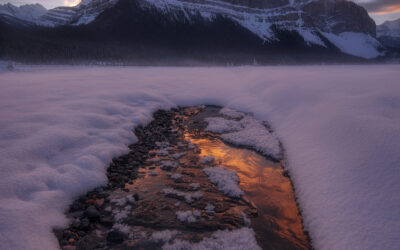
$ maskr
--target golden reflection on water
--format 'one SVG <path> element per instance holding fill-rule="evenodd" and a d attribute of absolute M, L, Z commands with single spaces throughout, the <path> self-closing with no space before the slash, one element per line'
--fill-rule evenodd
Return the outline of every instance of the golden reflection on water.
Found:
<path fill-rule="evenodd" d="M 240 149 L 226 145 L 218 139 L 197 139 L 190 136 L 190 134 L 186 134 L 186 138 L 189 139 L 201 149 L 201 156 L 215 156 L 216 164 L 220 164 L 236 172 L 240 178 L 240 186 L 245 192 L 246 197 L 252 201 L 257 206 L 259 217 L 252 221 L 252 226 L 256 231 L 263 232 L 270 230 L 272 224 L 273 231 L 293 243 L 299 248 L 307 248 L 307 238 L 303 231 L 301 218 L 299 214 L 292 187 L 289 179 L 283 176 L 283 171 L 280 164 L 269 161 L 264 157 L 250 150 L 244 149 Z M 261 222 L 260 218 L 265 218 Z"/>

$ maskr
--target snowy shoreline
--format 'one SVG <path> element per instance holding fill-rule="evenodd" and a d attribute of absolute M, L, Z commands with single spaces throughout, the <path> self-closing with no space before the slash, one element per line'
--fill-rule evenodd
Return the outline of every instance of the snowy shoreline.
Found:
<path fill-rule="evenodd" d="M 51 232 L 52 227 L 66 226 L 64 210 L 74 198 L 94 187 L 106 183 L 105 170 L 111 158 L 127 151 L 127 145 L 136 141 L 130 128 L 149 123 L 153 111 L 180 105 L 215 104 L 253 113 L 257 119 L 269 121 L 285 147 L 288 165 L 301 206 L 306 228 L 310 231 L 316 249 L 390 249 L 399 246 L 400 210 L 400 199 L 396 195 L 400 187 L 398 167 L 400 163 L 400 87 L 398 81 L 400 65 L 338 66 L 203 68 L 165 68 L 125 67 L 119 68 L 95 67 L 67 69 L 33 70 L 25 72 L 0 74 L 0 139 L 1 176 L 0 181 L 0 216 L 1 228 L 0 241 L 5 248 L 30 249 L 22 242 L 31 242 L 30 248 L 54 249 L 58 245 Z"/>

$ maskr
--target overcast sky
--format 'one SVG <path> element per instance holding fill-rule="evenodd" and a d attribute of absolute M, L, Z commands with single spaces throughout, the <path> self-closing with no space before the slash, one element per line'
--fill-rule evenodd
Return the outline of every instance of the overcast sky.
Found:
<path fill-rule="evenodd" d="M 355 0 L 353 1 L 361 5 L 366 8 L 369 12 L 372 18 L 374 18 L 378 25 L 386 20 L 392 20 L 400 18 L 400 0 Z M 18 5 L 30 3 L 39 3 L 48 8 L 53 8 L 59 6 L 68 6 L 74 5 L 80 2 L 80 0 L 0 0 L 0 4 L 3 4 L 9 2 L 15 5 Z"/>

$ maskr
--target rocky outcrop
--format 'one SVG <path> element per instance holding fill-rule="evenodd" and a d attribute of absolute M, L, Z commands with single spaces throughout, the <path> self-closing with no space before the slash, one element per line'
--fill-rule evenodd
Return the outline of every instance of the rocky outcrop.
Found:
<path fill-rule="evenodd" d="M 359 32 L 370 35 L 374 37 L 376 36 L 376 26 L 374 21 L 369 16 L 366 10 L 352 2 L 343 0 L 322 0 L 318 1 L 313 1 L 305 5 L 302 9 L 304 12 L 303 20 L 305 25 L 324 31 L 338 34 L 344 32 Z"/>

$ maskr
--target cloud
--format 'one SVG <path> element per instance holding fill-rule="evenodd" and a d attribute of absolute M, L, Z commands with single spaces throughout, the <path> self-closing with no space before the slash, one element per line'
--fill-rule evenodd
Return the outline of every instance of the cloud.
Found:
<path fill-rule="evenodd" d="M 365 0 L 356 0 L 355 2 L 364 7 L 368 12 L 376 14 L 378 13 L 387 14 L 387 13 L 400 12 L 400 5 L 399 0 L 369 0 L 371 1 Z"/>
<path fill-rule="evenodd" d="M 64 0 L 64 5 L 66 6 L 70 6 L 70 7 L 78 5 L 81 1 L 82 0 Z"/>

